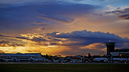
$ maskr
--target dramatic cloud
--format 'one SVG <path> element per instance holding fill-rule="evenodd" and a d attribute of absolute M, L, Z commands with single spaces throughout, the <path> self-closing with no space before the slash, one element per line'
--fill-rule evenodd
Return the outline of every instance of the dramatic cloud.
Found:
<path fill-rule="evenodd" d="M 4 53 L 4 51 L 0 50 L 0 53 Z"/>
<path fill-rule="evenodd" d="M 23 46 L 25 45 L 14 43 L 16 42 L 5 41 L 7 40 L 1 40 L 0 42 L 0 46 L 3 47 L 7 47 L 11 46 L 15 47 L 16 46 Z"/>
<path fill-rule="evenodd" d="M 6 7 L 1 7 L 0 10 L 0 30 L 1 28 L 2 32 L 7 33 L 14 32 L 16 33 L 20 31 L 21 32 L 30 32 L 32 29 L 32 31 L 37 30 L 37 31 L 41 31 L 46 27 L 43 27 L 44 26 L 56 25 L 60 23 L 72 23 L 76 20 L 75 19 L 74 17 L 83 16 L 88 14 L 92 14 L 95 10 L 100 8 L 100 6 L 98 6 L 87 4 L 78 4 L 63 2 L 59 3 L 61 2 L 56 2 L 52 1 L 51 4 L 44 4 L 40 3 L 36 4 L 38 3 L 33 4 L 32 2 L 32 4 L 30 3 L 23 5 L 20 6 L 6 5 Z M 40 24 L 39 22 L 40 20 Z M 42 25 L 42 27 L 40 26 Z"/>
<path fill-rule="evenodd" d="M 118 16 L 119 18 L 128 19 L 129 19 L 129 14 L 125 14 L 125 15 Z"/>
<path fill-rule="evenodd" d="M 88 45 L 92 46 L 89 44 L 94 44 L 95 47 L 99 49 L 99 48 L 102 49 L 100 48 L 105 45 L 103 45 L 104 43 L 105 42 L 106 42 L 110 40 L 116 42 L 117 42 L 116 47 L 123 47 L 124 42 L 125 43 L 129 43 L 129 39 L 127 38 L 122 38 L 114 34 L 107 33 L 97 32 L 93 32 L 84 30 L 82 31 L 76 31 L 69 33 L 61 33 L 57 35 L 58 32 L 54 32 L 50 34 L 51 33 L 47 34 L 55 37 L 58 38 L 68 38 L 69 42 L 70 41 L 72 42 L 68 44 L 63 44 L 66 46 L 74 46 L 78 47 L 82 46 L 82 47 L 86 46 L 87 47 Z M 99 44 L 97 43 L 102 43 L 102 45 L 101 47 L 99 47 L 100 46 L 95 44 Z M 92 47 L 91 47 L 91 48 L 95 49 Z M 72 43 L 73 42 L 75 43 Z"/>
<path fill-rule="evenodd" d="M 99 48 L 100 49 L 105 48 L 105 45 L 101 43 L 95 43 L 82 47 L 79 48 L 82 49 L 98 49 Z"/>
<path fill-rule="evenodd" d="M 0 50 L 6 53 L 8 52 L 15 53 L 19 52 L 24 53 L 28 52 L 33 53 L 33 52 L 38 53 L 38 52 L 44 54 L 52 54 L 73 55 L 87 53 L 97 54 L 102 51 L 106 52 L 106 47 L 104 42 L 108 42 L 110 40 L 116 42 L 116 48 L 128 48 L 129 44 L 129 14 L 129 0 L 17 0 L 19 1 L 13 0 L 9 0 L 3 1 L 5 0 L 1 1 L 0 2 Z"/>
<path fill-rule="evenodd" d="M 26 34 L 21 34 L 21 36 L 19 37 L 13 37 L 15 38 L 22 41 L 26 41 L 27 43 L 24 45 L 17 44 L 9 41 L 3 40 L 0 41 L 1 47 L 8 47 L 12 46 L 16 48 L 10 48 L 10 51 L 13 52 L 23 52 L 21 53 L 29 52 L 34 53 L 51 54 L 55 55 L 57 54 L 68 55 L 72 55 L 79 54 L 83 52 L 84 53 L 89 53 L 89 52 L 93 54 L 98 54 L 96 53 L 102 52 L 106 53 L 106 47 L 104 43 L 105 42 L 107 42 L 109 40 L 116 42 L 116 48 L 128 48 L 129 39 L 127 38 L 122 38 L 114 34 L 99 32 L 93 32 L 85 30 L 81 31 L 75 31 L 68 33 L 61 33 L 57 32 L 42 34 L 35 33 L 33 34 L 30 33 Z M 8 48 L 3 48 L 7 50 L 3 50 L 3 51 L 7 51 Z M 18 46 L 22 46 L 20 47 L 18 49 Z M 11 44 L 12 43 L 14 44 Z M 17 50 L 19 51 L 16 51 Z"/>
<path fill-rule="evenodd" d="M 128 15 L 129 11 L 129 7 L 125 7 L 121 8 L 120 7 L 110 12 L 105 12 L 108 14 L 114 14 L 118 15 L 118 18 L 127 19 L 129 19 L 129 13 Z M 108 7 L 109 7 L 109 6 L 108 5 Z M 110 7 L 111 7 L 111 6 L 110 5 Z"/>
<path fill-rule="evenodd" d="M 113 39 L 117 39 L 121 40 L 124 39 L 114 34 L 111 34 L 107 32 L 107 33 L 102 32 L 98 31 L 99 32 L 93 32 L 85 30 L 81 30 L 83 31 L 74 31 L 70 33 L 64 33 L 56 34 L 59 32 L 48 33 L 48 35 L 54 36 L 60 38 L 65 38 L 76 37 L 81 38 L 82 36 L 82 38 L 86 37 L 97 38 L 104 38 Z"/>
<path fill-rule="evenodd" d="M 127 38 L 122 38 L 114 34 L 99 32 L 93 32 L 85 30 L 81 31 L 75 31 L 68 33 L 62 33 L 56 32 L 44 34 L 29 34 L 31 33 L 27 34 L 22 34 L 21 33 L 22 37 L 17 37 L 17 38 L 33 41 L 35 42 L 27 44 L 30 46 L 36 46 L 34 45 L 43 46 L 43 49 L 41 48 L 40 47 L 37 51 L 37 49 L 37 47 L 31 50 L 29 49 L 25 51 L 27 51 L 32 52 L 30 51 L 34 52 L 40 52 L 42 49 L 43 51 L 44 51 L 44 48 L 51 49 L 53 50 L 54 49 L 56 50 L 58 47 L 59 51 L 58 53 L 63 54 L 72 52 L 71 53 L 73 54 L 77 52 L 79 53 L 83 50 L 87 52 L 87 50 L 88 50 L 92 51 L 93 49 L 93 52 L 97 53 L 98 51 L 98 53 L 102 51 L 106 52 L 106 47 L 104 42 L 108 42 L 110 40 L 114 42 L 117 42 L 116 45 L 117 48 L 128 48 L 129 39 Z M 62 51 L 62 50 L 61 46 L 62 47 L 67 49 L 68 47 L 68 50 L 66 51 Z M 45 50 L 46 51 L 50 53 L 50 51 L 49 50 Z M 40 48 L 41 50 L 39 51 L 38 51 Z M 96 50 L 97 52 L 94 51 Z M 63 47 L 65 46 L 65 48 Z M 61 53 L 60 51 L 61 50 Z"/>

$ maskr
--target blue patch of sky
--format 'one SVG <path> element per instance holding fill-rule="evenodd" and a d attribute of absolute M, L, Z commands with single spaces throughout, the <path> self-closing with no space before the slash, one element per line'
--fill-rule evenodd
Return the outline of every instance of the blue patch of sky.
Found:
<path fill-rule="evenodd" d="M 118 7 L 129 6 L 129 0 L 68 0 L 70 1 L 67 0 L 68 2 L 75 3 L 85 4 L 98 5 L 106 7 L 108 5 L 115 6 L 113 7 Z"/>

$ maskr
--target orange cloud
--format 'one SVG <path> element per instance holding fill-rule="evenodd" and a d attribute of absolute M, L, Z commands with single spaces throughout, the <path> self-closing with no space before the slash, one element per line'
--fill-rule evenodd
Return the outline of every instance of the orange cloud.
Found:
<path fill-rule="evenodd" d="M 65 46 L 57 46 L 53 45 L 55 46 L 51 45 L 49 46 L 41 46 L 29 47 L 23 51 L 27 52 L 36 53 L 49 54 L 56 55 L 62 52 L 62 51 L 66 51 L 71 49 Z"/>
<path fill-rule="evenodd" d="M 0 53 L 4 53 L 4 51 L 0 50 Z"/>
<path fill-rule="evenodd" d="M 0 43 L 0 47 L 5 47 L 14 46 L 12 47 L 21 46 L 25 46 L 22 44 L 20 44 L 13 42 L 5 40 L 1 40 Z"/>
<path fill-rule="evenodd" d="M 90 44 L 86 46 L 80 47 L 80 49 L 102 49 L 106 46 L 104 44 L 100 43 L 92 43 L 94 44 Z"/>

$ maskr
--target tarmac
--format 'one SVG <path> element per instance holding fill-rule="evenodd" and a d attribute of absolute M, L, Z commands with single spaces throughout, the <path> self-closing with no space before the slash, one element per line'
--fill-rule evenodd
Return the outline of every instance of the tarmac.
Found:
<path fill-rule="evenodd" d="M 48 62 L 0 62 L 0 64 L 129 64 L 129 63 L 98 63 L 94 62 L 86 63 L 67 63 L 69 62 L 65 63 L 60 63 Z"/>

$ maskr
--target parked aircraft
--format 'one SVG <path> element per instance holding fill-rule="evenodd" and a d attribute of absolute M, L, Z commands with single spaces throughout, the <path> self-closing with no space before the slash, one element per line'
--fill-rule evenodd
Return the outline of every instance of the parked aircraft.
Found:
<path fill-rule="evenodd" d="M 91 61 L 94 62 L 104 62 L 104 63 L 108 62 L 108 59 L 106 58 L 95 58 Z"/>

